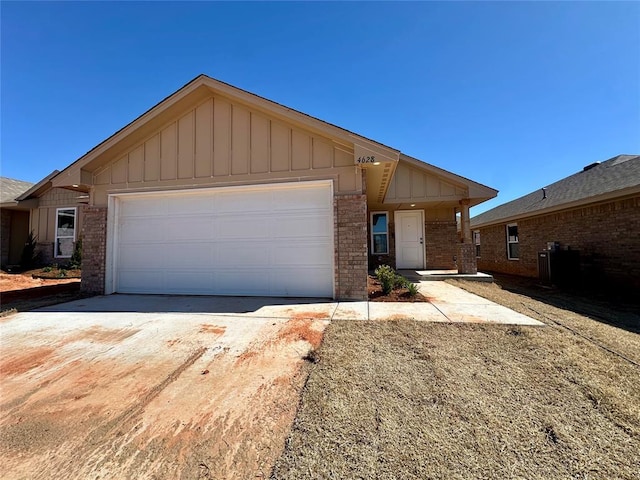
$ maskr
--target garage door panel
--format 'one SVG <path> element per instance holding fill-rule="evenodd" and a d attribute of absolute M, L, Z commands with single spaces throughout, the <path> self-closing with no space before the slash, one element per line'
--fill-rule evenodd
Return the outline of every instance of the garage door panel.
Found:
<path fill-rule="evenodd" d="M 258 235 L 261 235 L 263 231 L 268 231 L 270 219 L 265 219 L 263 215 L 246 214 L 241 217 L 234 215 L 225 216 L 217 219 L 215 227 L 215 233 L 217 238 L 254 238 Z"/>
<path fill-rule="evenodd" d="M 278 209 L 287 210 L 293 206 L 298 209 L 304 209 L 309 208 L 314 209 L 326 202 L 325 192 L 320 189 L 310 187 L 296 188 L 288 189 L 278 192 L 274 192 L 272 199 L 272 208 L 277 210 Z"/>
<path fill-rule="evenodd" d="M 184 242 L 205 240 L 206 241 L 210 240 L 213 236 L 216 229 L 214 223 L 214 219 L 211 215 L 198 217 L 190 216 L 172 217 L 165 218 L 165 223 L 161 237 L 167 242 Z"/>
<path fill-rule="evenodd" d="M 215 200 L 213 197 L 205 198 L 199 195 L 187 195 L 183 196 L 176 196 L 167 202 L 166 213 L 169 215 L 182 215 L 186 213 L 193 215 L 209 214 L 215 211 Z"/>
<path fill-rule="evenodd" d="M 208 243 L 203 243 L 192 243 L 185 245 L 182 251 L 178 253 L 170 252 L 176 245 L 169 244 L 165 245 L 161 252 L 157 252 L 162 256 L 159 257 L 161 265 L 167 269 L 178 270 L 187 268 L 192 269 L 206 268 L 211 266 L 212 253 L 214 249 L 212 245 Z"/>
<path fill-rule="evenodd" d="M 312 214 L 306 215 L 291 214 L 280 217 L 277 222 L 272 222 L 269 229 L 270 235 L 274 238 L 282 238 L 287 237 L 291 238 L 317 236 L 325 236 L 332 228 L 332 217 L 330 220 L 327 215 Z"/>
<path fill-rule="evenodd" d="M 115 290 L 128 293 L 159 293 L 300 296 L 333 296 L 333 200 L 329 183 L 299 184 L 293 185 L 274 185 L 258 187 L 208 190 L 118 197 L 118 210 L 115 257 Z"/>
<path fill-rule="evenodd" d="M 270 277 L 272 288 L 269 295 L 276 296 L 307 296 L 309 291 L 318 292 L 317 295 L 329 297 L 332 296 L 332 287 L 322 280 L 333 273 L 330 268 L 288 268 L 278 267 L 280 268 L 271 269 L 268 274 Z M 277 279 L 297 277 L 300 281 L 290 284 L 283 284 Z"/>
<path fill-rule="evenodd" d="M 250 211 L 258 212 L 269 213 L 272 209 L 270 196 L 266 195 L 262 192 L 250 191 L 222 192 L 217 199 L 217 210 L 232 213 L 242 213 Z"/>
<path fill-rule="evenodd" d="M 219 294 L 226 295 L 270 296 L 268 282 L 264 281 L 268 273 L 269 269 L 256 269 L 251 271 L 247 270 L 226 270 L 218 271 L 216 275 L 217 290 Z"/>
<path fill-rule="evenodd" d="M 304 244 L 292 245 L 284 247 L 273 247 L 271 257 L 274 266 L 283 265 L 292 266 L 297 265 L 302 268 L 307 267 L 317 267 L 326 265 L 326 258 L 330 252 L 325 244 L 315 243 L 308 242 Z"/>
<path fill-rule="evenodd" d="M 136 219 L 124 219 L 120 222 L 119 231 L 120 243 L 129 244 L 146 244 L 155 241 L 162 241 L 164 238 L 164 233 L 166 229 L 166 225 L 161 218 L 156 219 L 152 218 L 148 218 L 142 222 Z"/>
<path fill-rule="evenodd" d="M 160 216 L 166 215 L 167 211 L 166 200 L 159 196 L 153 196 L 146 198 L 139 198 L 134 202 L 122 202 L 120 208 L 119 217 L 123 218 L 139 216 L 143 217 Z"/>
<path fill-rule="evenodd" d="M 162 293 L 164 285 L 164 276 L 162 271 L 150 271 L 137 269 L 135 270 L 129 270 L 121 269 L 118 273 L 118 291 L 124 293 Z"/>
<path fill-rule="evenodd" d="M 208 271 L 182 271 L 178 270 L 172 273 L 172 278 L 165 280 L 163 292 L 176 294 L 206 294 L 211 291 L 214 285 L 214 272 Z"/>
<path fill-rule="evenodd" d="M 215 246 L 214 265 L 228 267 L 252 267 L 267 266 L 270 264 L 269 259 L 269 246 L 268 242 L 256 240 L 253 241 L 241 240 L 234 242 L 216 242 Z"/>
<path fill-rule="evenodd" d="M 134 269 L 145 269 L 154 266 L 154 265 L 159 266 L 158 262 L 162 261 L 163 256 L 159 254 L 158 250 L 141 244 L 135 245 L 123 245 L 118 252 L 118 263 L 120 267 L 118 271 Z"/>

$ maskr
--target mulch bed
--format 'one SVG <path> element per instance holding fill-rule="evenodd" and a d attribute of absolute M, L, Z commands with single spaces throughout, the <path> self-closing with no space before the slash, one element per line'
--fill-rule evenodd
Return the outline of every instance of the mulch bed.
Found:
<path fill-rule="evenodd" d="M 81 278 L 81 269 L 52 269 L 47 271 L 43 268 L 35 270 L 29 272 L 33 278 L 50 279 L 73 278 Z"/>
<path fill-rule="evenodd" d="M 399 289 L 395 289 L 388 295 L 384 294 L 380 283 L 375 276 L 369 275 L 368 278 L 368 293 L 369 301 L 376 302 L 429 302 L 422 294 L 418 293 L 412 297 L 406 288 Z"/>

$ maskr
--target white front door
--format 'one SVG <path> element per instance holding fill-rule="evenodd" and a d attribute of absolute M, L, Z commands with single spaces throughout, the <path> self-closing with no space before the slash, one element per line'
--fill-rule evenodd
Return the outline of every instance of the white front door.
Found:
<path fill-rule="evenodd" d="M 396 269 L 420 269 L 424 268 L 425 249 L 424 244 L 424 219 L 422 210 L 412 210 L 410 211 L 395 211 L 395 218 L 396 261 Z"/>

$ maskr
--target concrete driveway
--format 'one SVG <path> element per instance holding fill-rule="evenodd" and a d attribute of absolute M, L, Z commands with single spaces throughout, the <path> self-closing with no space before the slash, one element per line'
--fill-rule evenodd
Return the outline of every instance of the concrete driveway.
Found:
<path fill-rule="evenodd" d="M 90 478 L 94 479 L 135 478 L 266 478 L 284 443 L 294 417 L 303 381 L 303 357 L 318 344 L 336 304 L 316 301 L 274 304 L 272 299 L 140 296 L 111 296 L 86 299 L 0 319 L 1 348 L 0 451 L 2 478 Z"/>
<path fill-rule="evenodd" d="M 302 367 L 309 351 L 320 344 L 325 327 L 332 320 L 391 320 L 405 318 L 427 321 L 540 324 L 534 320 L 442 282 L 423 282 L 419 288 L 431 303 L 395 303 L 341 302 L 244 297 L 210 297 L 115 295 L 80 300 L 0 319 L 0 454 L 3 478 L 159 479 L 170 478 L 265 478 L 279 455 L 291 425 L 305 377 Z"/>

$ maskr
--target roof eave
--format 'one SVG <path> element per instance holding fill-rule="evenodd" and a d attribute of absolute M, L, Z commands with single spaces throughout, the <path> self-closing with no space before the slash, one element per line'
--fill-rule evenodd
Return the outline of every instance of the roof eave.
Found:
<path fill-rule="evenodd" d="M 75 184 L 90 184 L 91 176 L 84 172 L 83 168 L 132 134 L 152 120 L 168 110 L 182 100 L 187 101 L 188 97 L 193 96 L 199 99 L 197 91 L 201 91 L 203 98 L 213 92 L 235 101 L 253 106 L 258 109 L 324 134 L 347 146 L 360 144 L 366 148 L 373 149 L 380 154 L 392 158 L 398 158 L 400 154 L 398 150 L 354 133 L 286 106 L 204 75 L 200 75 L 167 97 L 99 144 L 59 173 L 53 180 L 53 186 L 65 186 Z"/>
<path fill-rule="evenodd" d="M 597 203 L 600 203 L 612 200 L 635 195 L 640 193 L 640 185 L 605 193 L 600 195 L 594 196 L 541 209 L 498 218 L 496 219 L 480 223 L 474 223 L 474 219 L 471 217 L 471 228 L 481 228 L 504 223 L 508 223 L 526 218 L 544 215 L 567 209 L 573 209 Z"/>
<path fill-rule="evenodd" d="M 462 176 L 410 156 L 400 153 L 400 159 L 405 161 L 414 167 L 434 173 L 448 180 L 458 184 L 463 185 L 469 188 L 469 198 L 477 200 L 472 206 L 496 197 L 499 191 Z"/>
<path fill-rule="evenodd" d="M 47 190 L 47 184 L 52 181 L 53 178 L 61 172 L 57 170 L 54 170 L 48 175 L 22 194 L 16 198 L 16 201 L 19 202 L 26 200 L 37 194 L 41 191 Z"/>

